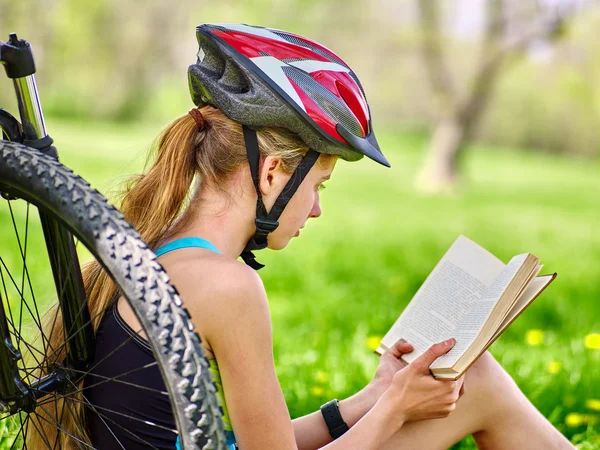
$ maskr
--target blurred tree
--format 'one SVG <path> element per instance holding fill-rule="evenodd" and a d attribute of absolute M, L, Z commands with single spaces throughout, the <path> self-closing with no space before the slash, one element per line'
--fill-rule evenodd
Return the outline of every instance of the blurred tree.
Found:
<path fill-rule="evenodd" d="M 466 85 L 458 85 L 445 58 L 441 2 L 437 0 L 417 0 L 419 20 L 422 30 L 421 52 L 429 83 L 437 105 L 438 117 L 423 167 L 417 179 L 417 187 L 425 191 L 442 191 L 456 187 L 460 160 L 492 95 L 494 86 L 503 69 L 534 44 L 542 42 L 548 44 L 560 39 L 564 34 L 566 21 L 572 16 L 579 2 L 575 1 L 512 0 L 484 0 L 485 26 L 479 57 L 471 78 Z"/>

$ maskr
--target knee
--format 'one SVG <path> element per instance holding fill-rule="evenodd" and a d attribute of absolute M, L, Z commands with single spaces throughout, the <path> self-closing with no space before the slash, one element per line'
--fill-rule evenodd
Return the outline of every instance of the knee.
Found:
<path fill-rule="evenodd" d="M 500 365 L 489 351 L 485 351 L 471 367 L 467 373 L 476 378 L 480 381 L 483 382 L 489 381 L 492 377 L 500 375 L 500 373 L 504 373 L 504 371 Z"/>
<path fill-rule="evenodd" d="M 486 351 L 481 356 L 466 373 L 465 378 L 465 391 L 469 390 L 476 395 L 476 397 L 489 406 L 493 406 L 494 409 L 501 408 L 509 402 L 510 394 L 515 387 L 514 382 L 508 374 L 490 353 Z"/>
<path fill-rule="evenodd" d="M 502 387 L 509 378 L 505 371 L 490 353 L 486 350 L 468 370 L 465 375 L 465 390 L 475 391 L 479 398 L 486 399 L 489 401 L 496 397 L 503 389 Z"/>

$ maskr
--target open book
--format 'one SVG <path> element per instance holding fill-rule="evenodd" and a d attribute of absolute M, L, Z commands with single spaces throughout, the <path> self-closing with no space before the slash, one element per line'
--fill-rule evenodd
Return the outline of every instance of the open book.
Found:
<path fill-rule="evenodd" d="M 434 344 L 450 338 L 456 338 L 456 343 L 452 350 L 435 361 L 430 368 L 435 378 L 458 379 L 517 317 L 555 278 L 556 274 L 538 276 L 541 266 L 537 257 L 528 253 L 515 256 L 506 265 L 493 255 L 464 236 L 459 236 L 425 281 L 398 319 L 382 340 L 376 352 L 381 354 L 402 337 L 416 349 L 402 356 L 403 362 L 410 363 Z"/>

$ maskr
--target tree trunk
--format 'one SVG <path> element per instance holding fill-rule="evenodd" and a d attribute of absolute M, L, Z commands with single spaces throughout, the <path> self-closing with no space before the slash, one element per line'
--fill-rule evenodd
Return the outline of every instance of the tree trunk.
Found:
<path fill-rule="evenodd" d="M 417 178 L 417 187 L 420 191 L 429 192 L 440 192 L 453 190 L 458 185 L 458 156 L 462 146 L 464 146 L 467 129 L 467 124 L 457 115 L 448 115 L 440 120 L 436 127 L 426 155 L 426 160 Z"/>

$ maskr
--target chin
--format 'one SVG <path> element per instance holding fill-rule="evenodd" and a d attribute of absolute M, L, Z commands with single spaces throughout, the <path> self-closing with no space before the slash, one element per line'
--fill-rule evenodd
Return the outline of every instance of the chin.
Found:
<path fill-rule="evenodd" d="M 276 238 L 272 239 L 269 236 L 268 243 L 268 248 L 274 250 L 281 250 L 285 248 L 289 243 L 291 239 L 292 238 L 284 239 L 280 238 Z"/>

